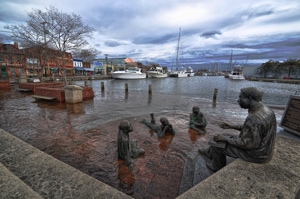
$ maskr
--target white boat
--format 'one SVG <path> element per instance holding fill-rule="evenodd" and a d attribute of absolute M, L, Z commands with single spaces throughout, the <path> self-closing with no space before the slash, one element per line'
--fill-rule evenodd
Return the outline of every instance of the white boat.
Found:
<path fill-rule="evenodd" d="M 163 78 L 168 77 L 168 75 L 166 71 L 164 71 L 162 67 L 152 67 L 148 72 L 147 70 L 147 74 L 149 78 Z"/>
<path fill-rule="evenodd" d="M 142 79 L 146 78 L 146 73 L 142 73 L 141 71 L 141 68 L 134 67 L 130 67 L 124 71 L 115 71 L 111 73 L 112 78 L 115 79 Z"/>
<path fill-rule="evenodd" d="M 232 67 L 232 70 L 230 74 L 228 75 L 229 79 L 236 80 L 245 80 L 245 78 L 243 74 L 243 66 L 239 65 L 236 65 Z"/>
<path fill-rule="evenodd" d="M 187 74 L 185 69 L 181 69 L 183 70 L 170 71 L 168 75 L 170 77 L 188 77 L 188 74 Z"/>
<path fill-rule="evenodd" d="M 195 74 L 192 68 L 191 67 L 187 67 L 186 72 L 184 73 L 186 73 L 188 77 L 192 77 L 196 75 Z"/>
<path fill-rule="evenodd" d="M 179 30 L 178 43 L 177 47 L 176 62 L 176 70 L 171 70 L 168 74 L 169 77 L 188 77 L 188 73 L 187 75 L 186 70 L 187 69 L 183 68 L 180 71 L 179 67 L 178 60 L 179 51 L 180 39 L 181 27 Z"/>

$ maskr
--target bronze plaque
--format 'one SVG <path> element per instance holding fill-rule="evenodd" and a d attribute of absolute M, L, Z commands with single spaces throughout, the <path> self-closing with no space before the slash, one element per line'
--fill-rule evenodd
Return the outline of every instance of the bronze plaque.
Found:
<path fill-rule="evenodd" d="M 290 96 L 290 98 L 280 123 L 280 126 L 286 130 L 296 134 L 300 135 L 300 96 Z"/>

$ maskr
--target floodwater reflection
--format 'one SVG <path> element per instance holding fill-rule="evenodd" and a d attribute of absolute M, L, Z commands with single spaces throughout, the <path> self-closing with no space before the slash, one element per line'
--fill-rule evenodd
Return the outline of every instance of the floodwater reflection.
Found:
<path fill-rule="evenodd" d="M 240 85 L 236 82 L 234 83 L 224 78 L 214 77 L 181 78 L 150 79 L 134 81 L 125 81 L 105 80 L 105 90 L 101 91 L 100 81 L 93 81 L 89 82 L 95 93 L 93 100 L 88 100 L 81 103 L 73 104 L 56 103 L 43 101 L 37 102 L 27 93 L 17 92 L 17 85 L 10 90 L 0 90 L 0 112 L 1 128 L 39 149 L 56 158 L 105 183 L 135 198 L 174 198 L 178 196 L 187 157 L 193 154 L 197 154 L 197 149 L 206 145 L 208 140 L 213 134 L 222 130 L 216 125 L 218 121 L 233 121 L 237 123 L 243 122 L 248 112 L 241 109 L 236 102 L 240 87 L 256 85 L 261 88 L 269 88 L 269 85 L 246 81 Z M 134 130 L 130 135 L 131 139 L 137 140 L 139 147 L 145 149 L 145 155 L 134 159 L 133 167 L 126 167 L 117 157 L 117 138 L 119 121 L 126 118 L 133 126 Z M 157 138 L 156 134 L 140 123 L 142 118 L 148 118 L 150 113 L 154 113 L 156 117 L 167 117 L 175 132 L 175 136 L 166 134 L 164 138 Z M 189 129 L 188 124 L 190 111 L 195 104 L 200 107 L 208 122 L 207 135 L 201 136 Z M 268 103 L 275 101 L 279 104 L 285 104 L 285 96 L 295 88 L 279 87 L 277 92 L 273 84 L 270 90 L 275 93 L 274 97 L 266 90 Z M 216 108 L 212 108 L 212 95 L 215 87 L 219 87 Z M 279 122 L 283 111 L 275 110 L 276 116 Z M 128 82 L 129 92 L 124 94 L 124 82 Z M 148 94 L 148 84 L 152 85 L 152 96 Z M 83 85 L 83 82 L 73 82 L 78 85 Z"/>

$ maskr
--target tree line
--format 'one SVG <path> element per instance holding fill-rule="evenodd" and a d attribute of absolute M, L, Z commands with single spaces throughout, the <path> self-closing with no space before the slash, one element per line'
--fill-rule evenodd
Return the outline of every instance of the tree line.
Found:
<path fill-rule="evenodd" d="M 256 73 L 262 77 L 266 78 L 271 76 L 271 77 L 275 78 L 279 78 L 284 74 L 286 74 L 287 78 L 289 78 L 293 75 L 297 76 L 297 75 L 300 70 L 300 59 L 288 59 L 282 62 L 271 60 L 270 60 L 267 62 L 261 64 L 261 66 L 256 69 Z"/>

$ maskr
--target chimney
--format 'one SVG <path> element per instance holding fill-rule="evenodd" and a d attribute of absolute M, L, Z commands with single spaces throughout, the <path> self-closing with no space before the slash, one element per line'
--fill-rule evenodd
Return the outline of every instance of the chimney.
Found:
<path fill-rule="evenodd" d="M 14 42 L 14 46 L 16 49 L 20 49 L 18 47 L 18 42 Z"/>

